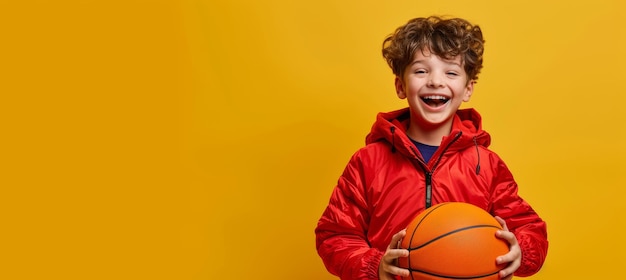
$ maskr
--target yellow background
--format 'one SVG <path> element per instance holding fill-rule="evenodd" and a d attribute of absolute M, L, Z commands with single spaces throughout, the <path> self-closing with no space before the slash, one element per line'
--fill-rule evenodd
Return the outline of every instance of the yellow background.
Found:
<path fill-rule="evenodd" d="M 349 156 L 362 145 L 376 113 L 406 106 L 395 96 L 392 74 L 379 54 L 383 38 L 412 17 L 435 14 L 465 17 L 481 26 L 487 41 L 484 67 L 470 104 L 482 113 L 485 127 L 493 136 L 493 149 L 505 159 L 520 185 L 520 192 L 548 222 L 550 250 L 542 272 L 528 279 L 620 279 L 626 261 L 623 237 L 625 204 L 626 156 L 624 71 L 626 42 L 623 1 L 330 1 L 264 1 L 34 0 L 0 2 L 0 279 L 334 279 L 325 270 L 315 250 L 313 229 Z"/>

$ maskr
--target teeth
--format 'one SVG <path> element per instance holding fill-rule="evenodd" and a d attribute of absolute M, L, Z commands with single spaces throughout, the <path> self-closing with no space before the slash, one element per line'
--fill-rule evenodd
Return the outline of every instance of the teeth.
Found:
<path fill-rule="evenodd" d="M 447 100 L 448 98 L 443 96 L 437 95 L 433 95 L 431 96 L 426 96 L 422 97 L 423 99 L 440 100 Z"/>

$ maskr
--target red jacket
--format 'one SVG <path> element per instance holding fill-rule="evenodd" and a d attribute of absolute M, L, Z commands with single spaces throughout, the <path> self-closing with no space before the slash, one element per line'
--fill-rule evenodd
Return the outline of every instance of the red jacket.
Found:
<path fill-rule="evenodd" d="M 317 251 L 329 272 L 343 279 L 378 279 L 378 269 L 381 258 L 395 233 L 405 228 L 414 217 L 426 208 L 439 203 L 453 201 L 472 203 L 505 220 L 509 229 L 516 236 L 522 251 L 522 266 L 515 272 L 515 276 L 528 276 L 537 272 L 545 260 L 548 246 L 546 224 L 517 192 L 518 188 L 510 171 L 497 154 L 487 149 L 490 143 L 490 135 L 481 128 L 481 116 L 473 109 L 459 110 L 454 119 L 451 133 L 443 139 L 440 146 L 428 163 L 424 162 L 419 152 L 406 134 L 409 120 L 408 108 L 388 113 L 380 113 L 365 141 L 367 145 L 353 155 L 334 189 L 327 207 L 320 219 L 315 230 Z"/>

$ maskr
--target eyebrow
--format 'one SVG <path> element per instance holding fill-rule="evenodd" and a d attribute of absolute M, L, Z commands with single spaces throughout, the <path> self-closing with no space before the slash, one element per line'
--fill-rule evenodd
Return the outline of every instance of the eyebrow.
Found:
<path fill-rule="evenodd" d="M 443 59 L 441 60 L 448 64 L 455 65 L 462 68 L 462 64 L 451 60 Z M 412 65 L 411 66 L 418 63 L 422 63 L 425 61 L 423 60 L 416 60 L 412 62 L 408 65 Z"/>
<path fill-rule="evenodd" d="M 458 64 L 456 61 L 443 60 L 450 64 L 457 65 L 457 66 L 462 67 L 462 63 L 459 62 Z"/>

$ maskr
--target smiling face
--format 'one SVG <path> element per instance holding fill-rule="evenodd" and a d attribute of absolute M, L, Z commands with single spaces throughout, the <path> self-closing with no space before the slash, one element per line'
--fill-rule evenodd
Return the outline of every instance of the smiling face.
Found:
<path fill-rule="evenodd" d="M 449 133 L 454 115 L 462 103 L 469 101 L 473 90 L 474 81 L 469 81 L 462 64 L 460 56 L 450 59 L 445 59 L 430 53 L 428 49 L 422 51 L 418 50 L 414 55 L 413 61 L 407 66 L 402 77 L 396 77 L 395 84 L 398 97 L 402 99 L 407 99 L 411 113 L 411 126 L 408 131 L 411 137 L 411 130 L 415 131 L 417 125 L 421 131 L 445 130 Z"/>

